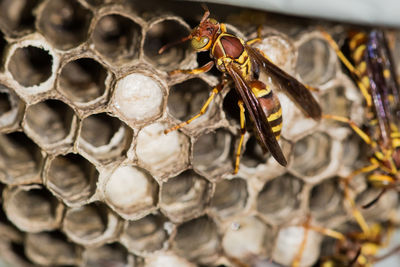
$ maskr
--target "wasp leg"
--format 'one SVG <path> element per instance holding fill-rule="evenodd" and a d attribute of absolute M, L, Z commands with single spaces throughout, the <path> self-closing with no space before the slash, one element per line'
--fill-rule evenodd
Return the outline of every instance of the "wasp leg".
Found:
<path fill-rule="evenodd" d="M 357 78 L 356 82 L 360 90 L 366 101 L 367 106 L 370 107 L 372 104 L 372 99 L 366 87 L 362 81 L 362 76 L 358 69 L 353 66 L 352 64 L 342 52 L 337 44 L 333 39 L 331 35 L 322 29 L 320 29 L 320 31 L 322 35 L 328 43 L 335 51 L 337 55 L 342 62 L 351 73 Z"/>
<path fill-rule="evenodd" d="M 240 126 L 241 134 L 239 143 L 236 154 L 236 158 L 235 165 L 234 174 L 236 174 L 237 173 L 239 169 L 240 159 L 241 150 L 243 143 L 245 132 L 246 132 L 245 127 L 245 109 L 243 105 L 243 101 L 239 99 L 238 104 L 238 105 L 240 109 Z"/>
<path fill-rule="evenodd" d="M 310 221 L 311 217 L 309 215 L 306 220 L 303 224 L 304 231 L 303 238 L 298 251 L 293 260 L 291 266 L 294 267 L 299 267 L 301 262 L 302 257 L 305 249 L 308 237 L 308 235 L 310 228 Z"/>
<path fill-rule="evenodd" d="M 351 177 L 347 177 L 343 182 L 344 182 L 344 198 L 348 204 L 350 208 L 354 218 L 357 222 L 364 234 L 368 236 L 370 235 L 370 228 L 367 223 L 364 217 L 360 211 L 357 207 L 354 200 L 350 195 L 349 189 L 350 190 L 348 180 Z M 364 172 L 369 171 L 372 165 L 364 167 L 358 170 L 356 170 L 360 173 Z M 376 170 L 377 167 L 374 166 Z"/>
<path fill-rule="evenodd" d="M 199 113 L 194 116 L 186 121 L 183 122 L 175 126 L 165 130 L 164 131 L 165 134 L 169 133 L 169 132 L 177 130 L 188 124 L 192 123 L 191 122 L 205 113 L 209 105 L 215 96 L 216 95 L 221 91 L 223 87 L 223 83 L 221 83 L 214 87 L 209 97 L 206 101 L 205 103 L 202 107 Z"/>
<path fill-rule="evenodd" d="M 368 134 L 358 127 L 354 122 L 349 119 L 345 117 L 327 114 L 322 115 L 322 117 L 326 119 L 330 119 L 341 122 L 346 123 L 363 139 L 366 144 L 371 145 L 372 143 L 371 139 Z"/>
<path fill-rule="evenodd" d="M 214 65 L 214 61 L 210 61 L 201 67 L 193 69 L 185 70 L 180 70 L 180 69 L 169 72 L 170 75 L 175 75 L 180 73 L 185 74 L 198 74 L 207 72 L 211 70 Z"/>
<path fill-rule="evenodd" d="M 261 34 L 262 32 L 262 27 L 263 29 L 262 25 L 259 25 L 257 28 L 257 37 L 253 39 L 247 41 L 246 44 L 250 46 L 254 44 L 254 43 L 261 42 L 262 40 Z"/>

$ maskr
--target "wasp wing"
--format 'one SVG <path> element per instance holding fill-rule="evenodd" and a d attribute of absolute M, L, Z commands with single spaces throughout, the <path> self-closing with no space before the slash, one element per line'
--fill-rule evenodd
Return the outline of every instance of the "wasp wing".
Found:
<path fill-rule="evenodd" d="M 254 124 L 255 131 L 257 135 L 261 145 L 264 151 L 268 149 L 273 156 L 282 166 L 286 166 L 287 162 L 285 158 L 274 134 L 267 120 L 266 115 L 262 109 L 259 102 L 255 96 L 252 92 L 250 87 L 246 81 L 242 76 L 237 68 L 232 64 L 227 64 L 225 67 L 233 80 L 235 84 L 235 88 L 238 94 L 243 101 L 250 117 Z"/>
<path fill-rule="evenodd" d="M 394 67 L 394 61 L 386 39 L 383 30 L 373 30 L 370 34 L 370 39 L 374 41 L 377 49 L 379 53 L 383 70 L 385 72 L 381 73 L 385 80 L 387 92 L 386 91 L 385 97 L 386 97 L 384 102 L 388 110 L 391 117 L 391 121 L 395 120 L 398 127 L 398 120 L 400 113 L 400 88 L 398 82 L 396 78 L 396 73 Z M 389 101 L 390 98 L 393 101 Z"/>
<path fill-rule="evenodd" d="M 247 45 L 245 47 L 251 59 L 255 61 L 256 65 L 263 67 L 264 71 L 278 82 L 281 86 L 289 95 L 294 101 L 298 103 L 301 109 L 310 117 L 314 119 L 320 119 L 322 113 L 321 108 L 317 101 L 314 98 L 309 90 L 303 84 L 293 77 L 278 67 L 262 55 L 262 53 L 256 49 Z"/>
<path fill-rule="evenodd" d="M 393 119 L 392 112 L 391 113 L 392 107 L 389 100 L 393 93 L 394 88 L 390 84 L 390 80 L 386 78 L 384 72 L 386 69 L 384 61 L 388 60 L 384 45 L 385 41 L 381 38 L 384 37 L 377 31 L 371 31 L 366 47 L 365 62 L 366 60 L 366 73 L 369 79 L 370 90 L 377 118 L 381 136 L 384 146 L 389 147 L 391 143 L 391 136 L 390 138 L 391 128 L 390 123 Z"/>

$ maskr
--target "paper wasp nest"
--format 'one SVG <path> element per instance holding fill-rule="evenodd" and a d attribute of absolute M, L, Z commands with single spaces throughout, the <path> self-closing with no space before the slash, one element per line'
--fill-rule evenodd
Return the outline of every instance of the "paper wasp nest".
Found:
<path fill-rule="evenodd" d="M 113 266 L 236 266 L 238 261 L 254 264 L 266 259 L 285 265 L 290 263 L 299 248 L 304 232 L 301 223 L 308 214 L 323 227 L 334 227 L 351 219 L 351 214 L 343 205 L 343 193 L 336 180 L 353 170 L 359 159 L 359 139 L 344 125 L 328 121 L 316 122 L 307 118 L 287 96 L 275 87 L 283 108 L 282 148 L 290 163 L 285 170 L 268 154 L 264 156 L 253 135 L 247 134 L 239 174 L 233 175 L 233 155 L 238 142 L 239 126 L 234 91 L 224 90 L 214 101 L 204 116 L 180 130 L 164 135 L 163 130 L 191 117 L 198 112 L 218 78 L 217 74 L 167 76 L 167 70 L 197 67 L 196 55 L 187 44 L 176 45 L 160 56 L 157 52 L 162 45 L 188 35 L 190 28 L 185 19 L 194 25 L 203 11 L 198 5 L 187 4 L 197 16 L 191 20 L 189 14 L 182 18 L 171 11 L 158 11 L 159 2 L 138 5 L 137 1 L 63 0 L 25 1 L 1 0 L 0 5 L 0 187 L 2 208 L 0 212 L 0 256 L 18 266 L 48 265 Z M 335 54 L 313 26 L 287 22 L 280 24 L 279 16 L 270 24 L 263 23 L 262 42 L 257 45 L 279 66 L 309 85 L 320 88 L 315 94 L 325 113 L 347 116 L 360 123 L 362 115 L 362 98 L 348 76 L 342 72 Z M 311 233 L 303 254 L 302 267 L 316 262 L 323 237 L 317 233 Z M 241 37 L 250 38 L 259 22 L 254 22 L 250 28 L 241 22 L 245 17 L 228 15 L 228 29 Z M 382 208 L 369 211 L 368 218 L 387 219 L 387 214 L 397 203 L 397 195 L 388 192 Z"/>

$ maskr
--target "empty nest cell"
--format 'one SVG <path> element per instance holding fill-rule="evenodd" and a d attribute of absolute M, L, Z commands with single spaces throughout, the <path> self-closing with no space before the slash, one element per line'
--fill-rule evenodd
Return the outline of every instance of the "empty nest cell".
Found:
<path fill-rule="evenodd" d="M 23 103 L 22 102 L 12 89 L 0 83 L 0 129 L 4 129 L 12 127 L 19 123 L 20 118 L 21 119 Z"/>
<path fill-rule="evenodd" d="M 49 99 L 30 106 L 27 109 L 25 115 L 25 124 L 24 126 L 27 133 L 31 134 L 38 143 L 44 146 L 48 146 L 64 140 L 71 132 L 71 126 L 75 117 L 74 111 L 66 104 L 58 100 Z"/>
<path fill-rule="evenodd" d="M 78 1 L 74 0 L 70 1 L 64 0 L 51 0 L 45 2 L 41 8 L 37 22 L 38 30 L 41 31 L 48 40 L 53 43 L 56 48 L 63 49 L 69 49 L 80 44 L 87 39 L 87 33 L 92 15 L 90 11 L 82 6 Z"/>
<path fill-rule="evenodd" d="M 117 243 L 110 243 L 112 244 L 107 244 L 100 247 L 92 248 L 88 248 L 84 251 L 83 256 L 83 266 L 92 267 L 105 266 L 129 266 L 128 259 L 128 253 L 124 247 Z"/>
<path fill-rule="evenodd" d="M 245 145 L 245 148 L 241 161 L 242 164 L 248 167 L 255 167 L 260 164 L 266 163 L 267 161 L 271 156 L 270 152 L 264 153 L 255 136 L 251 135 Z"/>
<path fill-rule="evenodd" d="M 133 221 L 126 221 L 124 229 L 120 237 L 121 243 L 131 252 L 140 255 L 152 254 L 156 251 L 161 250 L 168 238 L 168 234 L 164 228 L 165 218 L 159 215 L 155 215 L 151 214 L 139 220 Z"/>
<path fill-rule="evenodd" d="M 81 207 L 73 208 L 67 210 L 63 222 L 63 229 L 67 236 L 76 243 L 88 246 L 100 245 L 115 237 L 116 233 L 119 229 L 118 220 L 114 214 L 103 204 L 99 202 L 95 202 Z"/>
<path fill-rule="evenodd" d="M 71 100 L 78 104 L 82 104 L 94 101 L 105 94 L 107 85 L 107 77 L 110 75 L 105 67 L 94 59 L 86 57 L 80 58 L 71 61 L 62 67 L 61 73 L 59 77 L 59 90 Z"/>
<path fill-rule="evenodd" d="M 228 130 L 221 128 L 211 132 L 202 135 L 195 141 L 193 149 L 193 168 L 197 171 L 203 174 L 207 177 L 214 177 L 222 174 L 226 172 L 233 172 L 233 149 L 234 137 Z"/>
<path fill-rule="evenodd" d="M 121 64 L 129 62 L 139 56 L 139 48 L 142 37 L 141 26 L 128 17 L 117 14 L 109 14 L 102 17 L 97 21 L 92 35 L 92 39 L 95 47 L 101 54 L 114 63 Z"/>
<path fill-rule="evenodd" d="M 193 267 L 198 266 L 190 262 L 185 259 L 178 256 L 174 253 L 170 252 L 159 252 L 161 253 L 156 253 L 154 254 L 150 257 L 145 258 L 145 267 L 151 267 L 170 266 L 191 267 Z"/>
<path fill-rule="evenodd" d="M 263 188 L 259 193 L 257 197 L 257 209 L 262 215 L 271 220 L 275 220 L 280 221 L 288 218 L 293 212 L 295 210 L 299 208 L 301 199 L 300 195 L 303 185 L 302 181 L 289 174 L 285 174 L 285 175 L 275 178 L 265 184 Z"/>
<path fill-rule="evenodd" d="M 144 123 L 161 116 L 164 106 L 165 87 L 161 83 L 154 75 L 145 73 L 131 73 L 118 80 L 115 87 L 114 94 L 111 101 L 111 105 L 115 112 L 121 115 L 121 117 L 131 124 L 137 126 Z"/>
<path fill-rule="evenodd" d="M 57 156 L 47 162 L 48 169 L 45 175 L 46 183 L 49 189 L 62 198 L 68 205 L 79 204 L 86 201 L 95 193 L 97 180 L 99 175 L 95 167 L 87 160 L 78 154 L 69 153 L 71 154 Z"/>
<path fill-rule="evenodd" d="M 332 220 L 333 215 L 338 215 L 343 213 L 344 208 L 342 204 L 343 193 L 339 184 L 339 176 L 334 178 L 328 179 L 314 186 L 311 191 L 309 203 L 310 210 L 314 218 L 321 220 Z"/>
<path fill-rule="evenodd" d="M 35 17 L 33 11 L 39 1 L 37 0 L 4 0 L 0 2 L 0 28 L 6 33 L 12 37 L 20 36 L 29 32 L 33 30 L 34 26 Z"/>
<path fill-rule="evenodd" d="M 83 120 L 82 123 L 78 146 L 86 153 L 92 157 L 104 163 L 107 163 L 124 156 L 131 143 L 133 130 L 117 118 L 109 116 L 105 113 L 100 113 L 91 115 Z"/>
<path fill-rule="evenodd" d="M 4 201 L 4 208 L 8 218 L 20 229 L 27 232 L 36 232 L 53 230 L 59 226 L 61 222 L 63 207 L 53 195 L 43 187 L 34 185 L 32 186 L 22 186 L 9 188 L 3 193 Z"/>
<path fill-rule="evenodd" d="M 166 45 L 179 40 L 190 34 L 188 27 L 179 20 L 171 17 L 158 20 L 152 23 L 146 33 L 144 44 L 144 53 L 146 57 L 151 63 L 164 70 L 170 70 L 177 69 L 182 61 L 186 58 L 188 50 L 188 42 L 178 44 L 168 48 L 161 54 L 159 54 L 160 48 Z"/>
<path fill-rule="evenodd" d="M 188 260 L 200 263 L 213 263 L 216 258 L 220 244 L 220 241 L 218 235 L 218 230 L 216 225 L 212 219 L 206 216 L 201 217 L 188 221 L 178 226 L 176 235 L 173 241 L 173 246 L 177 254 L 188 259 Z"/>
<path fill-rule="evenodd" d="M 326 133 L 317 132 L 296 142 L 293 149 L 294 151 L 294 156 L 291 168 L 298 174 L 304 176 L 310 177 L 315 176 L 325 170 L 332 161 L 331 157 L 332 141 L 330 137 Z"/>
<path fill-rule="evenodd" d="M 245 180 L 240 178 L 235 178 L 230 180 L 224 179 L 216 183 L 215 187 L 215 191 L 212 197 L 211 202 L 211 207 L 216 210 L 216 215 L 222 217 L 226 217 L 234 215 L 239 213 L 245 209 L 247 202 L 249 193 L 248 192 L 247 184 Z"/>
<path fill-rule="evenodd" d="M 144 169 L 130 165 L 122 165 L 115 169 L 105 183 L 104 193 L 106 202 L 119 214 L 126 219 L 136 219 L 144 216 L 154 210 L 158 199 L 158 185 L 152 176 Z"/>
<path fill-rule="evenodd" d="M 150 171 L 153 174 L 164 177 L 164 176 L 176 174 L 183 170 L 187 166 L 189 159 L 189 140 L 185 135 L 178 131 L 174 131 L 164 135 L 164 130 L 167 128 L 165 124 L 159 123 L 153 123 L 141 129 L 137 137 L 136 154 L 140 164 Z"/>
<path fill-rule="evenodd" d="M 199 78 L 193 78 L 177 84 L 173 85 L 170 89 L 167 106 L 168 106 L 168 111 L 173 117 L 178 119 L 182 121 L 185 121 L 191 118 L 195 115 L 199 113 L 203 105 L 206 101 L 212 89 L 213 88 L 203 80 Z M 199 127 L 199 124 L 204 123 L 210 124 L 212 122 L 210 120 L 217 111 L 215 103 L 216 99 L 215 97 L 213 101 L 208 107 L 207 112 L 195 120 L 185 128 L 191 128 Z"/>
<path fill-rule="evenodd" d="M 62 233 L 58 231 L 52 232 L 45 232 L 34 234 L 28 234 L 25 241 L 25 250 L 27 257 L 35 263 L 39 265 L 51 266 L 66 265 L 77 265 L 80 260 L 80 251 L 81 249 L 67 239 Z"/>
<path fill-rule="evenodd" d="M 3 62 L 3 60 L 5 48 L 7 46 L 7 42 L 4 37 L 3 33 L 0 29 L 0 62 Z M 0 71 L 3 71 L 4 66 L 2 65 L 4 64 L 0 64 Z"/>
<path fill-rule="evenodd" d="M 53 61 L 53 56 L 48 51 L 43 48 L 31 45 L 27 45 L 25 46 L 16 48 L 13 53 L 9 59 L 7 67 L 9 71 L 15 80 L 22 86 L 27 87 L 37 86 L 43 83 L 49 79 L 52 75 Z"/>
<path fill-rule="evenodd" d="M 37 183 L 41 181 L 40 175 L 41 167 L 42 169 L 43 157 L 40 148 L 33 142 L 22 132 L 14 132 L 16 133 L 4 134 L 0 134 L 0 181 L 7 184 L 13 185 L 22 184 Z"/>
<path fill-rule="evenodd" d="M 210 198 L 211 192 L 211 185 L 208 181 L 191 170 L 188 170 L 175 177 L 168 179 L 168 181 L 163 183 L 161 187 L 160 204 L 161 211 L 168 216 L 171 221 L 178 222 L 185 221 L 202 213 Z"/>
<path fill-rule="evenodd" d="M 298 72 L 303 81 L 308 84 L 313 85 L 320 85 L 324 84 L 335 77 L 336 65 L 332 63 L 334 63 L 336 59 L 336 55 L 330 47 L 326 41 L 321 38 L 312 37 L 307 39 L 299 46 L 298 51 L 298 59 L 296 67 L 296 72 Z"/>

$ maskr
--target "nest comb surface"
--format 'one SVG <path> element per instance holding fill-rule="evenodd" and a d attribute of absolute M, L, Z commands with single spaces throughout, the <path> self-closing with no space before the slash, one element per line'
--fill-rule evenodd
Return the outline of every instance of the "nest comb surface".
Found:
<path fill-rule="evenodd" d="M 305 117 L 296 105 L 273 83 L 269 84 L 279 96 L 283 110 L 282 149 L 289 161 L 288 168 L 281 168 L 269 154 L 264 155 L 253 136 L 247 133 L 239 173 L 233 176 L 233 158 L 239 132 L 238 115 L 234 91 L 224 90 L 213 102 L 204 116 L 178 131 L 164 135 L 163 130 L 196 114 L 218 80 L 215 74 L 168 76 L 170 70 L 196 67 L 204 55 L 198 57 L 183 43 L 158 56 L 157 50 L 164 44 L 178 39 L 190 33 L 189 20 L 191 11 L 200 18 L 201 8 L 193 4 L 164 4 L 160 2 L 75 0 L 17 1 L 2 0 L 0 4 L 0 181 L 1 198 L 0 223 L 0 255 L 18 266 L 48 265 L 103 266 L 235 266 L 237 260 L 254 264 L 267 258 L 287 266 L 297 254 L 304 232 L 301 222 L 309 213 L 320 226 L 334 227 L 352 220 L 349 211 L 343 204 L 343 193 L 336 180 L 357 167 L 362 159 L 358 139 L 346 126 L 326 121 L 316 122 Z M 362 122 L 362 99 L 358 90 L 342 71 L 335 54 L 315 28 L 315 23 L 293 20 L 284 17 L 234 9 L 226 11 L 224 7 L 215 6 L 216 13 L 228 21 L 228 30 L 245 39 L 253 37 L 258 25 L 263 25 L 262 40 L 257 46 L 267 54 L 273 62 L 305 83 L 320 88 L 316 95 L 325 112 L 350 117 L 357 122 Z M 385 220 L 397 204 L 397 195 L 390 191 L 380 205 L 366 214 L 370 220 Z M 312 233 L 306 245 L 301 265 L 309 266 L 318 259 L 322 235 Z M 361 183 L 356 194 L 364 194 L 367 188 Z"/>

